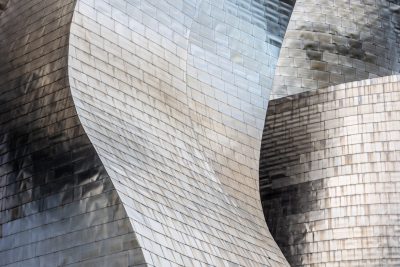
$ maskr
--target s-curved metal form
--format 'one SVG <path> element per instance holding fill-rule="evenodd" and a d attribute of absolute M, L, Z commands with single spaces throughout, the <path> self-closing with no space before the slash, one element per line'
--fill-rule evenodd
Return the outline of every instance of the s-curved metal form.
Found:
<path fill-rule="evenodd" d="M 264 118 L 275 66 L 285 27 L 293 6 L 290 1 L 226 1 L 78 0 L 10 0 L 0 19 L 0 266 L 289 266 L 269 232 L 263 217 L 258 188 L 258 162 Z"/>
<path fill-rule="evenodd" d="M 79 121 L 69 86 L 67 70 L 70 25 L 75 6 L 74 1 L 59 1 L 45 0 L 23 1 L 11 0 L 6 9 L 0 16 L 0 191 L 0 266 L 95 266 L 138 266 L 145 263 L 144 257 L 127 214 L 111 180 Z"/>
<path fill-rule="evenodd" d="M 278 47 L 266 41 L 282 36 L 280 26 L 276 37 L 267 31 L 265 2 L 229 1 L 185 1 L 178 5 L 163 0 L 156 4 L 151 1 L 119 1 L 117 5 L 106 1 L 78 1 L 71 28 L 69 71 L 72 94 L 83 126 L 113 182 L 130 219 L 147 263 L 152 266 L 180 265 L 185 266 L 207 265 L 220 266 L 236 265 L 243 266 L 285 266 L 287 263 L 269 233 L 263 217 L 258 188 L 258 157 L 267 97 L 264 88 L 272 77 L 265 62 L 277 57 Z"/>

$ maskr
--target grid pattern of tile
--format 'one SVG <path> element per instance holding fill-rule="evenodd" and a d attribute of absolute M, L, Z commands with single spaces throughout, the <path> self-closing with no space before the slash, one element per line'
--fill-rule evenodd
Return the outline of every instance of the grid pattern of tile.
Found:
<path fill-rule="evenodd" d="M 68 35 L 74 7 L 74 0 L 11 0 L 0 17 L 0 266 L 14 267 L 39 266 L 139 266 L 144 263 L 144 258 L 126 213 L 114 187 L 81 125 L 75 110 L 68 85 L 67 70 Z"/>
<path fill-rule="evenodd" d="M 342 83 L 400 73 L 399 51 L 400 40 L 398 30 L 400 23 L 398 12 L 400 7 L 398 1 L 376 0 L 351 1 L 347 0 L 299 0 L 296 4 L 283 43 L 276 71 L 271 99 Z"/>
<path fill-rule="evenodd" d="M 226 192 L 230 194 L 241 208 L 251 214 L 258 214 L 260 207 L 258 174 L 260 141 L 265 119 L 265 113 L 267 102 L 272 86 L 272 79 L 280 47 L 293 5 L 278 1 L 233 1 L 203 1 L 198 9 L 198 14 L 190 29 L 187 68 L 187 90 L 190 112 L 190 117 L 198 140 L 203 148 Z M 257 224 L 263 226 L 265 222 L 262 215 L 256 216 Z"/>
<path fill-rule="evenodd" d="M 263 206 L 270 230 L 292 266 L 399 266 L 400 262 L 400 192 L 400 92 L 400 75 L 343 84 L 270 101 L 262 147 L 263 169 Z"/>
<path fill-rule="evenodd" d="M 133 1 L 78 0 L 71 28 L 69 58 L 69 73 L 71 90 L 80 119 L 123 203 L 143 251 L 148 266 L 287 266 L 287 262 L 269 233 L 261 209 L 258 187 L 258 159 L 265 112 L 274 66 L 277 59 L 279 43 L 292 6 L 285 1 L 198 1 L 194 0 L 178 1 L 137 0 Z"/>

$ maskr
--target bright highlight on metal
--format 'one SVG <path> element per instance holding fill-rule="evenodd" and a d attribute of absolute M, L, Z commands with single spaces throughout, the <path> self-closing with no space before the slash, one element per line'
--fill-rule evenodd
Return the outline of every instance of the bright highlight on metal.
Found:
<path fill-rule="evenodd" d="M 230 266 L 399 266 L 399 153 L 398 75 L 399 69 L 399 7 L 396 1 L 235 0 L 0 0 L 0 266 L 14 267 L 21 266 Z"/>

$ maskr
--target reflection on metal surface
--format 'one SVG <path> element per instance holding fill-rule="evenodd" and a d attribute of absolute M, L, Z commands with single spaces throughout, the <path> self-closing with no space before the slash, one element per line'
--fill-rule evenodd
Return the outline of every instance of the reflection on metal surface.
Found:
<path fill-rule="evenodd" d="M 270 229 L 292 266 L 322 266 L 399 265 L 399 141 L 400 95 L 397 76 L 368 80 L 305 92 L 330 85 L 399 72 L 399 1 L 332 1 L 298 0 L 285 35 L 285 31 L 294 5 L 290 0 L 225 1 L 194 0 L 175 1 L 41 0 L 0 1 L 0 266 L 290 266 L 269 232 L 262 213 L 258 185 L 260 144 L 267 102 L 272 88 L 274 97 L 287 96 L 271 102 L 266 123 L 261 156 L 261 198 Z"/>
<path fill-rule="evenodd" d="M 7 10 L 2 14 L 0 24 L 0 266 L 129 266 L 142 264 L 144 259 L 128 218 L 111 181 L 81 126 L 70 95 L 67 78 L 67 51 L 69 28 L 74 8 L 74 1 L 48 0 L 20 1 L 15 0 L 10 2 Z"/>
<path fill-rule="evenodd" d="M 45 0 L 0 2 L 0 56 L 0 266 L 75 266 L 90 265 L 113 266 L 289 266 L 266 227 L 261 210 L 258 188 L 258 163 L 264 118 L 276 65 L 273 97 L 288 96 L 270 103 L 262 152 L 261 195 L 270 230 L 293 266 L 331 265 L 356 266 L 363 265 L 398 266 L 398 168 L 399 92 L 397 76 L 347 84 L 294 95 L 329 85 L 396 73 L 399 69 L 398 54 L 399 5 L 393 1 L 350 2 L 346 1 L 298 1 L 278 58 L 283 37 L 294 3 L 290 1 L 184 1 L 177 5 L 164 1 L 76 1 Z"/>
<path fill-rule="evenodd" d="M 400 55 L 399 16 L 398 12 L 400 7 L 396 1 L 381 0 L 377 1 L 353 1 L 343 0 L 331 1 L 309 0 L 299 0 L 296 4 L 287 30 L 278 62 L 273 86 L 272 99 L 341 83 L 394 74 L 400 72 L 400 63 L 398 59 Z"/>
<path fill-rule="evenodd" d="M 375 77 L 396 74 L 400 71 L 399 54 L 399 2 L 382 0 L 376 1 L 354 1 L 340 0 L 334 1 L 298 0 L 288 26 L 277 65 L 272 93 L 265 124 L 260 160 L 260 191 L 265 216 L 273 236 L 292 266 L 398 266 L 400 246 L 397 228 L 400 224 L 399 209 L 400 191 L 397 187 L 398 173 L 399 112 L 396 107 L 400 98 L 397 76 L 371 79 Z"/>
<path fill-rule="evenodd" d="M 263 205 L 269 228 L 292 266 L 399 266 L 400 262 L 398 255 L 400 249 L 399 236 L 400 215 L 399 211 L 400 199 L 399 183 L 400 171 L 398 161 L 400 157 L 399 143 L 400 115 L 400 76 L 390 76 L 383 78 L 379 78 L 330 87 L 270 101 L 262 150 L 266 159 L 264 169 Z"/>
<path fill-rule="evenodd" d="M 129 216 L 148 265 L 157 266 L 287 266 L 287 262 L 269 233 L 262 212 L 258 188 L 258 159 L 266 105 L 272 83 L 272 76 L 284 31 L 292 6 L 282 1 L 183 1 L 179 4 L 173 4 L 169 1 L 106 1 L 83 1 L 78 1 L 71 29 L 69 68 L 71 90 L 81 122 L 114 184 Z"/>
<path fill-rule="evenodd" d="M 268 230 L 260 206 L 258 187 L 258 158 L 265 111 L 280 45 L 293 5 L 290 1 L 204 1 L 190 0 L 172 3 L 168 1 L 11 0 L 0 19 L 0 234 L 0 266 L 278 266 L 289 266 Z M 2 1 L 0 5 L 3 10 L 6 2 Z"/>

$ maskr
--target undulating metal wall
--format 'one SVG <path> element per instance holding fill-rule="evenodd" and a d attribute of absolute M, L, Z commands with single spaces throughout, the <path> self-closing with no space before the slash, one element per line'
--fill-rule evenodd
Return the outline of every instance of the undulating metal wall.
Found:
<path fill-rule="evenodd" d="M 266 153 L 265 173 L 269 178 L 268 187 L 264 187 L 263 205 L 269 228 L 272 234 L 292 266 L 399 266 L 400 262 L 400 131 L 400 76 L 391 76 L 330 87 L 270 101 L 262 150 Z"/>
<path fill-rule="evenodd" d="M 187 79 L 187 91 L 191 118 L 197 139 L 203 148 L 226 192 L 232 196 L 243 211 L 258 214 L 260 207 L 258 174 L 260 141 L 265 119 L 265 112 L 272 85 L 272 80 L 281 44 L 293 5 L 278 0 L 272 1 L 232 1 L 202 1 L 198 14 L 190 30 L 186 79 Z M 258 225 L 264 227 L 264 220 L 262 216 L 256 216 Z M 254 216 L 242 215 L 250 219 L 255 222 Z"/>
<path fill-rule="evenodd" d="M 128 218 L 111 181 L 81 125 L 73 104 L 68 84 L 67 71 L 68 36 L 74 8 L 74 1 L 58 0 L 10 0 L 7 5 L 0 5 L 3 10 L 0 14 L 0 266 L 114 266 L 139 266 L 145 262 Z"/>
<path fill-rule="evenodd" d="M 72 95 L 82 124 L 116 188 L 129 217 L 148 265 L 155 266 L 288 266 L 286 261 L 270 234 L 263 217 L 258 190 L 258 159 L 266 106 L 284 25 L 292 6 L 285 2 L 271 1 L 151 1 L 134 1 L 78 0 L 72 25 L 69 55 L 69 72 Z M 275 22 L 268 22 L 271 16 Z"/>

